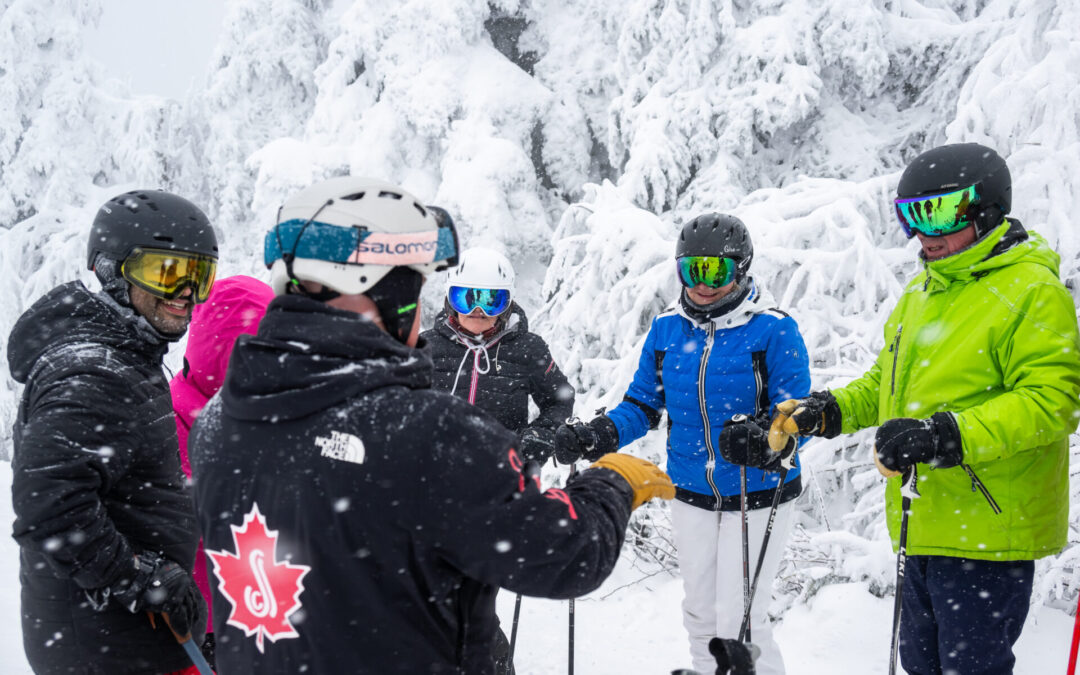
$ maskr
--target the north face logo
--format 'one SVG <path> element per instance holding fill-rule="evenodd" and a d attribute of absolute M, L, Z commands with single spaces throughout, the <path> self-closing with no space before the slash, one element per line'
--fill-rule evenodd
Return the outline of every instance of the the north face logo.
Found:
<path fill-rule="evenodd" d="M 316 437 L 315 443 L 321 450 L 321 455 L 336 460 L 362 464 L 365 459 L 365 448 L 362 440 L 351 434 L 331 430 L 331 437 Z"/>

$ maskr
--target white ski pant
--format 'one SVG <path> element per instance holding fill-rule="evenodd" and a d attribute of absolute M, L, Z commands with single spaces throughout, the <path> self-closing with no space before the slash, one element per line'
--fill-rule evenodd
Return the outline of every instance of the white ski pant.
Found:
<path fill-rule="evenodd" d="M 708 650 L 708 642 L 714 637 L 737 639 L 744 609 L 741 532 L 741 516 L 739 511 L 708 511 L 672 499 L 671 510 L 675 543 L 684 585 L 683 620 L 688 632 L 693 668 L 703 673 L 716 671 L 716 662 Z M 783 675 L 786 668 L 766 613 L 771 600 L 773 582 L 785 549 L 794 500 L 779 506 L 754 599 L 751 617 L 751 641 L 762 650 L 756 665 L 758 675 Z M 751 582 L 770 510 L 766 507 L 748 511 L 748 523 Z"/>

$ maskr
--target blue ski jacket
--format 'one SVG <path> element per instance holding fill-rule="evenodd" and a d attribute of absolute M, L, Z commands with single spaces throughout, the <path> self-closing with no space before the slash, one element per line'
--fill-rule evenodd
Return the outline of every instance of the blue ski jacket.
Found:
<path fill-rule="evenodd" d="M 795 320 L 775 307 L 772 297 L 751 282 L 750 292 L 734 309 L 702 325 L 685 314 L 680 304 L 654 318 L 642 350 L 636 374 L 621 403 L 607 413 L 617 429 L 621 448 L 659 426 L 662 408 L 668 412 L 667 470 L 681 500 L 707 508 L 730 510 L 739 509 L 740 467 L 723 460 L 716 445 L 723 424 L 735 414 L 755 415 L 770 413 L 777 402 L 806 396 L 810 389 L 808 354 Z M 779 474 L 747 468 L 748 508 L 768 507 L 779 480 Z M 798 465 L 788 472 L 782 501 L 796 498 L 801 490 Z"/>

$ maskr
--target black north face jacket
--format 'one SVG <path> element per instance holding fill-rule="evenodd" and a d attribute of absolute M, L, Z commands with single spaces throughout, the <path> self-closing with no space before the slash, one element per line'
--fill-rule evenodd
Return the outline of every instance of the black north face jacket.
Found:
<path fill-rule="evenodd" d="M 541 337 L 529 331 L 527 319 L 522 309 L 516 303 L 511 306 L 508 322 L 494 335 L 476 342 L 454 327 L 446 310 L 438 315 L 434 328 L 422 334 L 435 367 L 433 387 L 465 399 L 492 415 L 500 424 L 519 435 L 527 429 L 535 430 L 542 440 L 542 445 L 532 445 L 536 448 L 550 447 L 549 452 L 528 452 L 529 458 L 543 462 L 554 449 L 554 430 L 573 414 L 574 390 L 554 361 L 547 345 Z M 539 416 L 530 423 L 528 407 L 530 396 L 539 409 Z"/>
<path fill-rule="evenodd" d="M 587 470 L 565 490 L 541 491 L 523 475 L 514 436 L 466 401 L 430 389 L 432 365 L 426 353 L 398 343 L 362 316 L 297 296 L 281 296 L 272 302 L 256 336 L 242 336 L 232 354 L 224 388 L 196 420 L 189 443 L 199 518 L 211 563 L 218 667 L 221 673 L 493 673 L 494 587 L 553 598 L 573 597 L 596 588 L 615 565 L 630 512 L 631 491 L 623 478 L 605 469 Z"/>
<path fill-rule="evenodd" d="M 167 629 L 153 630 L 145 614 L 133 614 L 111 600 L 101 612 L 93 610 L 85 591 L 106 587 L 132 572 L 134 553 L 158 551 L 191 571 L 198 539 L 191 500 L 180 466 L 168 380 L 162 370 L 162 358 L 168 346 L 135 312 L 102 293 L 92 294 L 78 281 L 57 287 L 21 315 L 9 338 L 8 359 L 13 379 L 25 385 L 14 430 L 13 501 L 16 517 L 13 535 L 19 544 L 23 645 L 35 673 L 164 673 L 187 667 L 191 662 Z"/>

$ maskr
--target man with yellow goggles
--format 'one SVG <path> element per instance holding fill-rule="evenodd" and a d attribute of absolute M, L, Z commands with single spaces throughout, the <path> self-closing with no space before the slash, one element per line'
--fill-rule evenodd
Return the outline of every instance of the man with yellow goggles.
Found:
<path fill-rule="evenodd" d="M 189 645 L 204 645 L 207 606 L 192 576 L 199 536 L 191 495 L 182 471 L 169 384 L 163 376 L 163 358 L 169 346 L 186 332 L 194 304 L 206 300 L 215 274 L 218 246 L 213 227 L 201 209 L 181 196 L 158 190 L 134 190 L 113 197 L 99 208 L 87 237 L 87 263 L 102 287 L 93 292 L 80 281 L 65 282 L 37 300 L 17 321 L 7 341 L 11 377 L 26 385 L 15 424 L 12 474 L 13 536 L 21 548 L 20 616 L 26 658 L 33 672 L 180 672 L 192 666 L 191 656 L 173 635 L 191 635 Z M 94 640 L 56 639 L 56 635 L 75 636 L 84 630 Z M 168 615 L 168 629 L 159 615 Z"/>
<path fill-rule="evenodd" d="M 216 275 L 216 259 L 208 256 L 177 251 L 137 248 L 121 265 L 121 274 L 130 283 L 158 297 L 165 299 L 173 299 L 181 295 L 184 289 L 191 288 L 196 304 L 207 300 Z"/>

